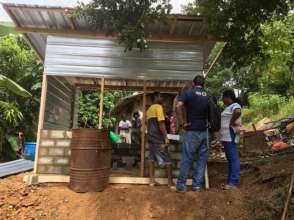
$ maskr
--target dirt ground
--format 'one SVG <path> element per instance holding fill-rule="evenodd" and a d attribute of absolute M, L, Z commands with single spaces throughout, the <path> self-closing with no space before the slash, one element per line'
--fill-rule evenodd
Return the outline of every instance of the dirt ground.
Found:
<path fill-rule="evenodd" d="M 246 164 L 242 166 L 242 182 L 239 190 L 224 191 L 220 188 L 221 184 L 225 182 L 226 176 L 226 164 L 220 163 L 213 163 L 209 164 L 211 186 L 210 190 L 200 193 L 188 192 L 183 194 L 172 191 L 164 186 L 152 188 L 147 186 L 121 185 L 110 185 L 108 189 L 101 193 L 92 193 L 78 194 L 69 190 L 66 184 L 47 184 L 27 187 L 22 181 L 24 174 L 13 176 L 0 180 L 0 220 L 13 220 L 32 219 L 41 220 L 45 219 L 76 220 L 145 220 L 154 219 L 163 220 L 167 219 L 172 220 L 234 220 L 253 220 L 280 219 L 281 214 L 290 180 L 290 174 L 293 170 L 294 158 L 294 154 L 275 158 L 270 158 L 253 163 Z M 294 219 L 294 208 L 292 199 L 289 214 L 289 219 Z"/>

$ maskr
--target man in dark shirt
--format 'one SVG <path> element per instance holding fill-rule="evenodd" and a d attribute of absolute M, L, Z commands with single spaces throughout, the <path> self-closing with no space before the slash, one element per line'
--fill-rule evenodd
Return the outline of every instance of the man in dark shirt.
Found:
<path fill-rule="evenodd" d="M 154 92 L 151 97 L 152 100 L 152 104 L 147 111 L 147 120 L 148 142 L 150 154 L 149 155 L 149 166 L 150 186 L 155 186 L 156 184 L 154 175 L 155 171 L 155 164 L 156 162 L 159 166 L 163 166 L 167 168 L 168 182 L 169 186 L 173 186 L 172 179 L 172 166 L 169 153 L 166 145 L 170 143 L 167 137 L 167 133 L 165 123 L 165 117 L 163 108 L 161 104 L 162 100 L 161 96 L 159 92 Z"/>
<path fill-rule="evenodd" d="M 193 81 L 193 88 L 182 93 L 179 98 L 176 106 L 178 119 L 181 127 L 185 130 L 183 141 L 182 154 L 180 172 L 177 183 L 176 187 L 178 191 L 186 191 L 186 181 L 190 169 L 194 159 L 197 155 L 197 166 L 193 174 L 192 190 L 198 192 L 202 190 L 204 175 L 207 162 L 208 158 L 207 131 L 208 103 L 208 98 L 207 94 L 204 89 L 204 83 L 205 81 L 203 76 L 196 76 Z M 185 119 L 184 106 L 186 110 L 186 117 Z"/>

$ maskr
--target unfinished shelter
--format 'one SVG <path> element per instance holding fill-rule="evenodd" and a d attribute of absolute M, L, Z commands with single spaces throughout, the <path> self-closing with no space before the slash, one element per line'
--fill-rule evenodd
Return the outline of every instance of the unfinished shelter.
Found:
<path fill-rule="evenodd" d="M 146 110 L 146 93 L 151 91 L 178 92 L 198 74 L 203 74 L 204 66 L 211 50 L 215 44 L 216 40 L 206 38 L 203 34 L 203 21 L 201 17 L 181 16 L 171 16 L 167 24 L 158 23 L 149 27 L 152 35 L 148 40 L 150 48 L 142 52 L 138 49 L 125 52 L 123 45 L 119 45 L 115 37 L 107 36 L 103 30 L 93 31 L 85 19 L 76 19 L 69 16 L 68 12 L 72 8 L 47 7 L 32 5 L 20 5 L 7 3 L 2 5 L 16 25 L 16 30 L 22 33 L 44 64 L 44 70 L 37 139 L 37 145 L 34 172 L 34 180 L 40 182 L 67 182 L 69 178 L 69 169 L 71 136 L 71 129 L 77 127 L 78 104 L 76 94 L 79 89 L 96 89 L 101 91 L 101 98 L 105 89 L 117 90 L 140 91 L 144 93 L 142 110 Z M 144 178 L 145 152 L 145 133 L 142 131 L 141 158 L 140 176 Z M 102 114 L 99 114 L 99 128 L 102 128 Z M 114 177 L 109 180 L 114 183 L 118 180 Z M 103 109 L 103 100 L 100 104 L 100 109 Z M 144 131 L 145 123 L 142 124 Z"/>

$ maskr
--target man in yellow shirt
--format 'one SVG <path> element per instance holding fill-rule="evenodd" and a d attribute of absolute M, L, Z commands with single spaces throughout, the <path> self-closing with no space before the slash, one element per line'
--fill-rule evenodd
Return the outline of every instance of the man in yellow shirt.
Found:
<path fill-rule="evenodd" d="M 155 177 L 155 164 L 156 162 L 159 166 L 163 166 L 167 168 L 168 182 L 169 186 L 173 186 L 172 177 L 172 166 L 168 149 L 167 145 L 170 143 L 167 137 L 167 133 L 165 123 L 165 118 L 164 111 L 162 105 L 162 98 L 159 92 L 154 92 L 151 97 L 153 103 L 147 111 L 147 121 L 148 141 L 150 154 L 149 155 L 149 166 L 150 186 L 156 186 Z"/>

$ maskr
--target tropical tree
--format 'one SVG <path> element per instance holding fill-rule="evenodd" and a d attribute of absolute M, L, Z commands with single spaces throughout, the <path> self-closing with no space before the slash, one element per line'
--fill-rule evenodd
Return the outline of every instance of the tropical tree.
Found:
<path fill-rule="evenodd" d="M 43 66 L 41 62 L 27 44 L 21 35 L 15 35 L 11 34 L 0 38 L 0 56 L 1 84 L 0 96 L 1 106 L 1 139 L 2 153 L 1 157 L 7 159 L 13 159 L 15 155 L 15 150 L 18 146 L 17 141 L 17 131 L 23 131 L 26 141 L 34 141 L 36 135 L 38 116 L 42 72 Z M 30 98 L 28 98 L 28 92 L 29 90 Z"/>
<path fill-rule="evenodd" d="M 126 50 L 131 50 L 134 48 L 140 48 L 142 51 L 148 47 L 146 39 L 150 34 L 148 30 L 149 25 L 159 21 L 164 21 L 171 10 L 170 0 L 107 0 L 109 1 L 101 0 L 91 0 L 88 4 L 80 3 L 74 11 L 73 16 L 86 18 L 90 22 L 92 29 L 105 30 L 107 34 L 117 36 L 119 42 L 125 45 Z"/>
<path fill-rule="evenodd" d="M 14 137 L 8 134 L 10 130 L 15 128 L 23 118 L 23 115 L 15 103 L 4 100 L 0 100 L 0 153 L 0 157 L 3 156 L 3 152 L 7 153 L 8 151 L 12 149 L 4 149 L 4 147 L 9 145 L 12 146 L 14 151 L 17 151 L 18 145 Z M 18 96 L 20 96 L 24 98 L 28 98 L 32 96 L 31 94 L 19 85 L 10 79 L 1 74 L 0 75 L 0 94 L 3 96 L 7 95 L 7 93 L 12 93 Z"/>

